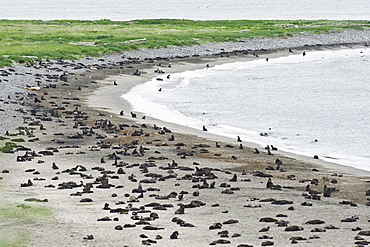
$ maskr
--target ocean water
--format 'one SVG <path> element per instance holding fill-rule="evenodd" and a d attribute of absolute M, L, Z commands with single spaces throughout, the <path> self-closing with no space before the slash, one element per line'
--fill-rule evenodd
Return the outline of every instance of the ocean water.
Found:
<path fill-rule="evenodd" d="M 253 0 L 231 0 L 227 1 L 215 0 L 186 0 L 188 1 L 178 0 L 106 0 L 0 0 L 0 19 L 29 19 L 44 20 L 67 19 L 90 20 L 107 19 L 123 21 L 137 19 L 171 18 L 201 20 L 220 19 L 329 19 L 345 20 L 347 19 L 358 20 L 369 20 L 370 12 L 370 1 L 366 0 L 355 0 L 350 2 L 347 0 L 262 0 L 257 1 Z"/>
<path fill-rule="evenodd" d="M 164 81 L 152 80 L 135 87 L 122 97 L 130 102 L 134 110 L 159 119 L 198 129 L 205 125 L 209 132 L 234 138 L 239 135 L 242 140 L 258 143 L 263 146 L 272 145 L 282 150 L 312 157 L 316 155 L 325 160 L 370 171 L 370 86 L 369 79 L 370 49 L 347 49 L 328 51 L 310 51 L 304 56 L 300 54 L 266 60 L 262 58 L 253 61 L 225 64 L 199 70 L 174 74 L 168 79 L 163 75 Z"/>

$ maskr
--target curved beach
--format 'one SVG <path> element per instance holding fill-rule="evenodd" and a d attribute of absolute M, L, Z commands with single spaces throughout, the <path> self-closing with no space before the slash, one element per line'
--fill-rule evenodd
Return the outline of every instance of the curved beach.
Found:
<path fill-rule="evenodd" d="M 55 84 L 55 87 L 42 87 L 40 91 L 20 90 L 27 98 L 24 111 L 6 112 L 9 116 L 18 113 L 23 121 L 21 130 L 31 134 L 16 136 L 26 139 L 13 153 L 2 154 L 1 189 L 4 193 L 2 207 L 17 212 L 18 216 L 7 216 L 1 234 L 15 243 L 21 241 L 16 235 L 30 239 L 20 245 L 35 246 L 114 246 L 203 246 L 223 244 L 234 246 L 285 246 L 298 242 L 300 246 L 360 246 L 369 240 L 367 197 L 368 183 L 370 173 L 306 157 L 270 150 L 272 154 L 255 144 L 223 137 L 146 117 L 139 113 L 133 119 L 130 106 L 120 96 L 136 85 L 157 76 L 154 70 L 160 65 L 168 74 L 226 63 L 256 59 L 253 53 L 272 58 L 286 55 L 290 47 L 297 53 L 314 49 L 333 49 L 362 47 L 370 42 L 370 30 L 359 31 L 347 30 L 341 33 L 315 34 L 302 34 L 287 38 L 258 39 L 235 43 L 207 44 L 191 47 L 171 47 L 155 50 L 144 49 L 95 58 L 86 58 L 76 62 L 69 61 L 45 63 L 46 68 L 24 68 L 16 65 L 7 77 L 21 84 L 25 77 L 44 74 L 43 85 Z M 48 73 L 59 75 L 52 83 L 46 82 Z M 47 202 L 26 202 L 28 198 L 47 199 Z M 17 133 L 16 126 L 8 126 L 10 134 Z M 67 81 L 60 80 L 63 73 L 67 75 Z M 15 93 L 10 97 L 20 103 Z M 78 70 L 74 69 L 77 63 L 83 64 Z M 63 71 L 50 70 L 57 67 Z M 139 70 L 140 76 L 132 74 Z M 41 210 L 26 211 L 33 208 Z"/>

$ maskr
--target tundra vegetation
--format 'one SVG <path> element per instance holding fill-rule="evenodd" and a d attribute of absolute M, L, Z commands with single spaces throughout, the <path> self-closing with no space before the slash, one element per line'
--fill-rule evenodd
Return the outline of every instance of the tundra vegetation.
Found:
<path fill-rule="evenodd" d="M 209 42 L 219 42 L 238 41 L 242 39 L 250 39 L 264 37 L 287 37 L 302 32 L 312 32 L 319 33 L 347 29 L 361 29 L 370 27 L 370 21 L 303 20 L 224 20 L 198 21 L 179 19 L 149 19 L 147 20 L 117 21 L 105 20 L 92 21 L 78 20 L 55 20 L 51 21 L 29 20 L 0 20 L 0 67 L 11 65 L 15 62 L 24 62 L 37 59 L 77 59 L 82 56 L 99 56 L 105 54 L 120 52 L 127 50 L 139 49 L 143 47 L 152 48 L 164 47 L 170 45 L 180 46 L 193 45 Z"/>

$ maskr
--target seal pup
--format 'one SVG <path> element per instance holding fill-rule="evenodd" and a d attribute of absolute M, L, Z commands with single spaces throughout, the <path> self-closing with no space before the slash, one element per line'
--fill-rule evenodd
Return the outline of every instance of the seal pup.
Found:
<path fill-rule="evenodd" d="M 203 127 L 203 131 L 208 131 L 206 127 L 204 125 Z"/>

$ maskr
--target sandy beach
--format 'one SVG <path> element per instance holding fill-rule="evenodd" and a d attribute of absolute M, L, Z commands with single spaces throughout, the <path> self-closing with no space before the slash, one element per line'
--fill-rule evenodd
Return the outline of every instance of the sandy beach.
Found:
<path fill-rule="evenodd" d="M 164 122 L 133 112 L 137 117 L 131 116 L 132 109 L 120 96 L 138 84 L 159 76 L 154 71 L 159 68 L 168 74 L 222 64 L 256 59 L 255 53 L 260 58 L 286 56 L 290 46 L 296 54 L 317 49 L 337 49 L 364 46 L 359 42 L 344 42 L 335 44 L 303 46 L 283 45 L 279 48 L 244 51 L 226 51 L 210 54 L 156 57 L 149 59 L 137 58 L 118 63 L 116 55 L 109 57 L 83 59 L 83 68 L 73 70 L 77 62 L 44 62 L 47 70 L 36 76 L 40 70 L 34 67 L 31 71 L 15 66 L 21 75 L 38 77 L 42 82 L 40 90 L 34 91 L 24 89 L 26 111 L 18 113 L 23 121 L 22 126 L 9 126 L 9 139 L 24 138 L 12 152 L 0 154 L 1 170 L 0 188 L 2 196 L 1 215 L 0 246 L 207 246 L 212 245 L 241 246 L 289 246 L 294 243 L 303 246 L 366 246 L 370 237 L 367 191 L 369 187 L 370 173 L 316 159 L 272 150 L 247 142 L 214 135 L 207 132 Z M 47 74 L 59 74 L 51 81 L 47 81 Z M 13 75 L 9 79 L 16 78 L 15 71 L 6 70 Z M 15 93 L 11 98 L 21 104 Z M 64 66 L 66 72 L 55 70 Z"/>

